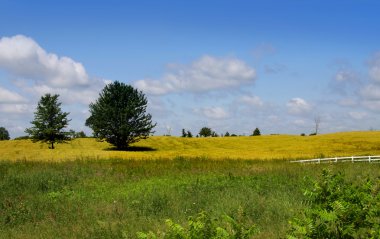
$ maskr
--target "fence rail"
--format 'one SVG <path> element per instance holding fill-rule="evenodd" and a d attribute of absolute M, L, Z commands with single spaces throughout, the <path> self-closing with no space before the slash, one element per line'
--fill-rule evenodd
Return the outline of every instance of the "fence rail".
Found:
<path fill-rule="evenodd" d="M 328 163 L 347 162 L 353 162 L 351 163 L 358 162 L 370 162 L 368 163 L 375 162 L 380 162 L 380 156 L 350 156 L 348 157 L 340 157 L 324 158 L 310 159 L 300 160 L 290 161 L 293 163 Z"/>

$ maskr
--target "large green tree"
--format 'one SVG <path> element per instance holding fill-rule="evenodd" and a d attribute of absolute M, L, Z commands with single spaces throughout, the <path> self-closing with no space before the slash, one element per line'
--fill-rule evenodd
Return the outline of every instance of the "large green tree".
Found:
<path fill-rule="evenodd" d="M 103 89 L 95 103 L 91 103 L 89 107 L 91 115 L 86 121 L 86 125 L 92 129 L 95 137 L 101 140 L 105 140 L 116 147 L 118 149 L 127 149 L 129 145 L 142 139 L 148 138 L 156 124 L 152 124 L 152 116 L 146 112 L 147 104 L 147 100 L 143 92 L 136 89 L 129 85 L 117 81 L 107 85 L 104 89 Z"/>
<path fill-rule="evenodd" d="M 5 129 L 7 128 L 1 127 L 0 128 L 0 140 L 8 140 L 10 139 L 9 132 Z"/>
<path fill-rule="evenodd" d="M 35 113 L 34 114 L 34 120 L 30 123 L 34 126 L 28 128 L 24 131 L 29 134 L 33 142 L 37 142 L 40 141 L 48 143 L 50 149 L 54 149 L 54 143 L 61 143 L 65 142 L 69 140 L 69 133 L 63 130 L 67 127 L 70 120 L 66 118 L 70 113 L 62 112 L 61 108 L 61 104 L 58 100 L 59 95 L 44 94 L 46 95 L 42 96 L 39 102 Z"/>
<path fill-rule="evenodd" d="M 202 127 L 199 133 L 199 136 L 204 137 L 209 137 L 213 135 L 213 132 L 211 128 L 207 127 L 203 127 L 203 129 Z"/>

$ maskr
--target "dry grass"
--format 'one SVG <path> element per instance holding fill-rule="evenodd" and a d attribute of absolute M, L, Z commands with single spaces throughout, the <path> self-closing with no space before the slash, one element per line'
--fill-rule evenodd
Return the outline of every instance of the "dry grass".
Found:
<path fill-rule="evenodd" d="M 61 160 L 117 158 L 128 159 L 172 159 L 176 157 L 203 157 L 213 159 L 294 159 L 336 156 L 367 155 L 375 155 L 380 154 L 380 132 L 374 131 L 372 132 L 350 132 L 329 134 L 314 136 L 274 135 L 270 136 L 248 137 L 201 138 L 187 138 L 160 136 L 156 136 L 139 142 L 134 145 L 130 151 L 118 151 L 112 150 L 111 146 L 104 142 L 98 142 L 94 139 L 89 138 L 85 139 L 77 139 L 65 144 L 58 144 L 55 150 L 50 150 L 46 144 L 34 143 L 28 140 L 18 140 L 4 141 L 0 142 L 0 160 L 23 160 L 54 161 Z"/>

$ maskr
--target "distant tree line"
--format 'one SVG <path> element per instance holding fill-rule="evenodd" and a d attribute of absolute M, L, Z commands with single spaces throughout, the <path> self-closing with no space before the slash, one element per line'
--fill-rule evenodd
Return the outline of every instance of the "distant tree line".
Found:
<path fill-rule="evenodd" d="M 224 135 L 223 133 L 219 134 L 218 134 L 209 127 L 202 127 L 196 137 L 234 137 L 239 136 L 235 134 L 231 134 L 227 131 Z M 182 137 L 189 137 L 189 138 L 193 137 L 192 133 L 188 130 L 182 129 Z M 250 136 L 260 136 L 261 134 L 259 128 L 256 128 Z"/>
<path fill-rule="evenodd" d="M 187 131 L 184 129 L 182 129 L 182 137 L 186 137 L 191 138 L 193 137 L 192 133 L 188 130 Z"/>

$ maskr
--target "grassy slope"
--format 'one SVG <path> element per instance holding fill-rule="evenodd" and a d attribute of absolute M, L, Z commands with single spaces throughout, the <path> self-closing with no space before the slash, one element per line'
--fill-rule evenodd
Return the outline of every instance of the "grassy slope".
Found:
<path fill-rule="evenodd" d="M 161 137 L 157 136 L 140 142 L 134 145 L 137 147 L 144 147 L 154 150 L 150 151 L 132 151 L 126 152 L 109 150 L 110 146 L 106 143 L 97 142 L 93 139 L 78 139 L 66 144 L 59 144 L 55 150 L 49 150 L 46 144 L 34 144 L 27 140 L 13 141 L 4 141 L 0 142 L 0 150 L 1 160 L 36 160 L 40 161 L 53 160 L 62 160 L 112 158 L 135 159 L 167 158 L 171 159 L 178 156 L 191 157 L 202 157 L 214 159 L 223 159 L 227 158 L 240 159 L 281 159 L 314 158 L 322 156 L 340 156 L 363 155 L 371 155 L 380 154 L 380 132 L 354 132 L 327 134 L 310 137 L 306 137 L 286 135 L 280 135 L 253 137 L 197 138 Z"/>
<path fill-rule="evenodd" d="M 108 150 L 109 144 L 97 142 L 93 139 L 80 139 L 58 146 L 56 150 L 49 150 L 45 144 L 34 144 L 29 141 L 0 141 L 0 238 L 120 238 L 123 232 L 133 238 L 137 231 L 155 230 L 164 226 L 164 219 L 171 218 L 178 223 L 185 223 L 186 218 L 204 210 L 218 216 L 224 213 L 235 215 L 240 206 L 245 211 L 249 222 L 257 223 L 262 230 L 258 238 L 278 238 L 283 236 L 287 227 L 287 221 L 298 211 L 304 209 L 302 190 L 307 183 L 305 178 L 318 176 L 324 167 L 346 172 L 347 177 L 353 182 L 367 175 L 378 178 L 380 164 L 357 163 L 353 164 L 309 165 L 292 164 L 282 161 L 256 161 L 235 159 L 308 158 L 321 156 L 380 154 L 380 132 L 350 132 L 309 137 L 291 136 L 276 136 L 187 139 L 175 137 L 153 137 L 136 145 L 156 149 L 155 151 L 123 152 Z M 123 158 L 138 159 L 144 158 L 148 160 L 122 160 Z M 156 160 L 160 158 L 172 158 L 175 160 Z M 192 160 L 188 157 L 201 157 Z M 217 161 L 203 158 L 220 159 Z"/>
<path fill-rule="evenodd" d="M 123 233 L 134 239 L 137 231 L 157 230 L 164 227 L 164 219 L 171 218 L 177 223 L 185 224 L 186 218 L 204 210 L 217 217 L 225 213 L 235 216 L 240 207 L 245 211 L 247 222 L 257 224 L 261 231 L 257 238 L 283 238 L 288 226 L 288 220 L 305 207 L 302 189 L 311 184 L 306 178 L 319 176 L 323 167 L 328 167 L 334 171 L 344 171 L 348 179 L 354 183 L 368 175 L 373 178 L 379 176 L 380 164 L 358 163 L 353 164 L 309 165 L 292 164 L 284 161 L 218 160 L 185 159 L 180 158 L 173 160 L 93 160 L 67 161 L 62 163 L 22 161 L 18 162 L 0 161 L 0 238 L 121 238 Z"/>

